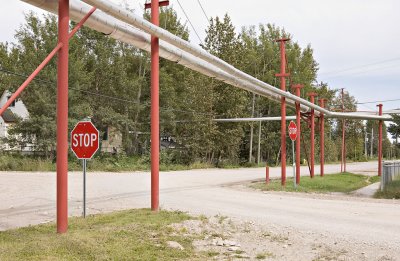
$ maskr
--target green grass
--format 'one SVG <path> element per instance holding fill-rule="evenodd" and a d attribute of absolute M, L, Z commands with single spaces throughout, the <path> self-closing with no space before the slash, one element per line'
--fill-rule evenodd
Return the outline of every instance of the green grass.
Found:
<path fill-rule="evenodd" d="M 47 224 L 0 232 L 0 260 L 154 260 L 201 259 L 194 251 L 192 244 L 194 237 L 185 235 L 167 226 L 173 223 L 178 223 L 193 218 L 183 212 L 160 211 L 157 215 L 146 209 L 139 209 L 112 213 L 103 215 L 93 215 L 86 218 L 70 218 L 68 234 L 56 234 L 55 224 Z M 176 241 L 182 245 L 185 250 L 173 249 L 166 245 L 166 241 Z"/>
<path fill-rule="evenodd" d="M 396 180 L 386 185 L 384 192 L 379 190 L 375 193 L 374 197 L 377 198 L 396 199 L 400 199 L 400 180 Z"/>
<path fill-rule="evenodd" d="M 300 185 L 294 188 L 293 183 L 293 178 L 288 178 L 286 183 L 286 187 L 282 187 L 280 179 L 274 179 L 270 181 L 270 184 L 265 184 L 265 182 L 260 182 L 254 183 L 250 185 L 251 187 L 265 191 L 284 191 L 295 192 L 318 193 L 338 192 L 347 193 L 379 181 L 379 177 L 370 177 L 362 175 L 358 175 L 350 173 L 345 173 L 341 174 L 333 174 L 325 175 L 324 177 L 316 176 L 312 179 L 309 177 L 301 177 Z"/>

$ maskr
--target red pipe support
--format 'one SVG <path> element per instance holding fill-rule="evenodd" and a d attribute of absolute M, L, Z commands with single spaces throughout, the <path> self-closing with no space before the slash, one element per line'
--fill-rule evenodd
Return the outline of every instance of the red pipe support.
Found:
<path fill-rule="evenodd" d="M 296 148 L 296 185 L 300 184 L 300 177 L 301 173 L 300 163 L 301 161 L 300 156 L 301 150 L 301 136 L 300 138 L 301 132 L 301 118 L 300 103 L 296 103 L 296 121 L 297 129 Z M 291 87 L 296 90 L 295 91 L 296 96 L 300 97 L 300 90 L 305 86 L 300 84 L 296 84 Z"/>
<path fill-rule="evenodd" d="M 311 114 L 310 118 L 311 126 L 311 137 L 310 135 L 311 143 L 310 162 L 310 167 L 311 167 L 310 171 L 310 175 L 312 179 L 314 177 L 315 169 L 315 114 L 314 109 L 311 109 Z M 310 96 L 310 102 L 313 103 L 315 102 L 315 98 L 317 95 L 317 93 L 312 92 L 307 94 Z"/>
<path fill-rule="evenodd" d="M 69 0 L 59 0 L 58 32 L 58 40 L 62 45 L 58 57 L 57 110 L 57 190 L 57 233 L 63 233 L 67 232 L 68 226 L 68 72 L 69 38 Z"/>
<path fill-rule="evenodd" d="M 282 186 L 286 186 L 286 101 L 284 96 L 281 99 L 281 182 Z M 285 42 L 291 39 L 283 38 L 285 39 L 279 39 L 275 41 L 280 43 L 280 54 L 281 62 L 280 73 L 275 75 L 276 77 L 280 77 L 281 83 L 281 90 L 286 91 L 286 77 L 290 76 L 286 72 L 286 57 Z"/>
<path fill-rule="evenodd" d="M 152 211 L 159 211 L 159 145 L 160 141 L 159 134 L 159 39 L 152 35 L 151 38 L 151 207 Z M 151 0 L 151 21 L 154 25 L 159 26 L 159 0 Z"/>
<path fill-rule="evenodd" d="M 379 126 L 378 149 L 378 176 L 381 176 L 382 174 L 382 151 L 383 153 L 382 144 L 382 139 L 383 139 L 382 135 L 383 121 L 380 120 L 379 122 Z M 381 117 L 382 113 L 382 104 L 378 104 L 377 106 L 379 109 L 379 114 Z"/>
<path fill-rule="evenodd" d="M 323 177 L 324 175 L 324 149 L 325 145 L 324 138 L 325 138 L 324 127 L 325 122 L 324 121 L 324 115 L 322 112 L 320 115 L 320 176 Z M 328 99 L 319 99 L 320 107 L 324 108 L 325 106 L 325 101 Z"/>

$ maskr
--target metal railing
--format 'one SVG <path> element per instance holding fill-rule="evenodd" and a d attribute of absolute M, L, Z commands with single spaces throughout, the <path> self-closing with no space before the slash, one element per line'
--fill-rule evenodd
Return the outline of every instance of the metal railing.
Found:
<path fill-rule="evenodd" d="M 384 190 L 387 184 L 388 184 L 395 180 L 400 180 L 400 161 L 385 161 L 384 163 L 383 161 L 382 171 L 381 186 L 381 190 Z"/>

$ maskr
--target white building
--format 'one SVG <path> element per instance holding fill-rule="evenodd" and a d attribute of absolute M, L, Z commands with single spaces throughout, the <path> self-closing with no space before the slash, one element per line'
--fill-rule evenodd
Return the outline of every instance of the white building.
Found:
<path fill-rule="evenodd" d="M 3 114 L 0 118 L 0 138 L 7 138 L 9 134 L 8 135 L 8 130 L 17 120 L 19 117 L 23 120 L 29 118 L 29 113 L 25 105 L 20 99 L 16 99 Z M 0 108 L 4 106 L 6 102 L 10 99 L 12 93 L 7 90 L 3 92 L 0 98 Z M 20 148 L 12 148 L 7 144 L 2 144 L 0 139 L 0 148 L 3 150 L 16 150 L 29 151 L 31 150 L 31 146 L 22 149 Z"/>

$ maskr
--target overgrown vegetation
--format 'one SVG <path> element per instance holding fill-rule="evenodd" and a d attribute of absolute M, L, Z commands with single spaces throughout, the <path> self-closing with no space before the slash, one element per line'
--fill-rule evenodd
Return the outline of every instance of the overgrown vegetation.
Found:
<path fill-rule="evenodd" d="M 381 179 L 377 176 L 370 177 L 368 176 L 360 175 L 349 173 L 342 173 L 340 174 L 330 174 L 323 177 L 317 176 L 311 179 L 310 177 L 301 177 L 300 185 L 298 185 L 295 189 L 293 183 L 293 178 L 288 178 L 286 183 L 286 187 L 281 187 L 281 179 L 272 179 L 268 185 L 264 182 L 260 182 L 254 183 L 250 185 L 251 187 L 265 191 L 284 191 L 295 192 L 318 193 L 340 192 L 344 193 L 348 193 L 366 186 L 379 181 Z"/>
<path fill-rule="evenodd" d="M 85 219 L 81 218 L 70 218 L 68 234 L 55 234 L 56 229 L 54 224 L 47 224 L 0 232 L 0 260 L 128 260 L 152 260 L 205 259 L 196 254 L 192 245 L 194 237 L 175 230 L 167 225 L 174 223 L 179 223 L 192 218 L 185 213 L 179 212 L 160 211 L 157 215 L 146 209 L 116 212 L 111 214 L 89 216 Z M 184 246 L 183 250 L 168 247 L 167 241 L 174 241 Z"/>
<path fill-rule="evenodd" d="M 379 190 L 375 193 L 374 197 L 377 198 L 396 199 L 400 199 L 400 180 L 396 180 L 386 185 L 385 189 L 383 191 Z"/>

